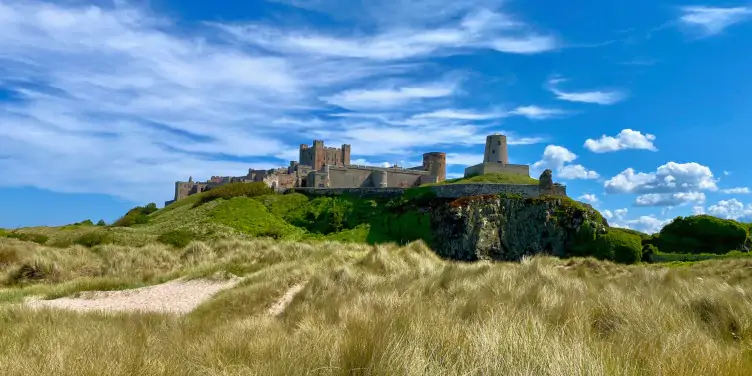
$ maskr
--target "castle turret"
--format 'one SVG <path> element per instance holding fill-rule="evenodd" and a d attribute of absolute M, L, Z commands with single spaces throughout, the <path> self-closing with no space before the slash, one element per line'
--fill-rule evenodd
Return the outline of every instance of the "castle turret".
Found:
<path fill-rule="evenodd" d="M 388 174 L 386 170 L 376 170 L 371 174 L 373 186 L 376 187 L 380 188 L 384 188 L 388 187 Z"/>
<path fill-rule="evenodd" d="M 446 180 L 446 153 L 440 152 L 431 152 L 423 154 L 423 169 L 430 172 L 432 176 L 436 176 L 438 182 Z"/>
<path fill-rule="evenodd" d="M 351 155 L 351 145 L 347 144 L 343 144 L 341 150 L 342 155 L 342 159 L 341 160 L 344 166 L 348 166 L 350 165 Z"/>
<path fill-rule="evenodd" d="M 508 164 L 507 137 L 498 133 L 487 136 L 484 157 L 484 163 L 500 163 L 505 165 Z"/>

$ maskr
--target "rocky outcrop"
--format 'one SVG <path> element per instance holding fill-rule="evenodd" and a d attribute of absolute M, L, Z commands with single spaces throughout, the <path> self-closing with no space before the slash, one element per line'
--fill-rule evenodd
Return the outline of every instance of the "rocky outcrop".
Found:
<path fill-rule="evenodd" d="M 508 198 L 497 195 L 466 197 L 435 207 L 431 212 L 431 224 L 434 231 L 433 247 L 440 256 L 452 259 L 471 261 L 484 259 L 513 261 L 518 260 L 523 256 L 544 253 L 563 257 L 573 245 L 577 236 L 582 236 L 583 231 L 592 234 L 605 232 L 608 225 L 601 215 L 591 207 L 566 197 Z"/>

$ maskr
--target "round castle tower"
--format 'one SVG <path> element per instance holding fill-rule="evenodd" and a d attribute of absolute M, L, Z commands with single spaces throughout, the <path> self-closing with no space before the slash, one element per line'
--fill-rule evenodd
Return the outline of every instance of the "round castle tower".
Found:
<path fill-rule="evenodd" d="M 442 152 L 431 152 L 423 154 L 423 169 L 430 172 L 434 176 L 438 177 L 437 181 L 440 182 L 446 180 L 446 153 Z"/>
<path fill-rule="evenodd" d="M 388 174 L 386 170 L 376 170 L 372 172 L 373 183 L 374 187 L 383 188 L 387 188 L 388 186 Z"/>
<path fill-rule="evenodd" d="M 507 139 L 505 135 L 498 134 L 495 134 L 487 136 L 484 157 L 484 163 L 500 163 L 505 165 L 508 164 L 508 160 Z"/>

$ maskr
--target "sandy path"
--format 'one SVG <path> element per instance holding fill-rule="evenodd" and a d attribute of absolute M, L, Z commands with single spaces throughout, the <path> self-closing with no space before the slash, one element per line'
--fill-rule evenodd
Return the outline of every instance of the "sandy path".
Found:
<path fill-rule="evenodd" d="M 283 296 L 282 296 L 268 309 L 267 313 L 272 316 L 277 316 L 281 315 L 292 301 L 296 294 L 297 294 L 305 287 L 305 283 L 301 283 L 296 285 L 295 285 L 288 289 Z"/>
<path fill-rule="evenodd" d="M 26 299 L 25 306 L 32 308 L 53 308 L 73 310 L 81 312 L 90 311 L 121 312 L 126 311 L 135 311 L 180 314 L 188 313 L 220 291 L 234 287 L 243 279 L 234 278 L 226 281 L 192 280 L 184 280 L 180 279 L 161 284 L 134 289 L 117 291 L 100 291 L 84 292 L 77 298 L 62 298 L 50 300 L 42 300 L 38 298 Z"/>

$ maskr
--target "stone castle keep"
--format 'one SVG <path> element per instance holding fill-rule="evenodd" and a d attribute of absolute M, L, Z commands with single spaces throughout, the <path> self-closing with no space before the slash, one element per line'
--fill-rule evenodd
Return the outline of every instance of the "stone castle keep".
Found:
<path fill-rule="evenodd" d="M 266 170 L 249 169 L 245 176 L 213 176 L 206 182 L 193 181 L 192 177 L 186 182 L 175 182 L 174 200 L 165 202 L 165 206 L 194 194 L 233 182 L 264 182 L 270 187 L 280 192 L 294 188 L 314 193 L 317 191 L 334 193 L 345 190 L 356 190 L 372 193 L 382 192 L 392 194 L 409 188 L 431 183 L 446 181 L 446 152 L 430 152 L 422 154 L 422 165 L 405 169 L 398 166 L 386 167 L 351 165 L 351 146 L 345 143 L 340 148 L 326 147 L 322 140 L 314 140 L 312 146 L 300 144 L 298 161 L 291 161 L 288 167 Z M 494 134 L 487 137 L 483 163 L 465 168 L 465 177 L 493 173 L 502 173 L 529 176 L 529 165 L 508 164 L 507 140 L 505 135 Z M 545 187 L 539 189 L 539 185 L 512 185 L 492 184 L 482 190 L 516 193 L 528 196 L 537 196 L 542 189 L 548 194 L 566 195 L 565 187 L 558 184 L 552 190 L 549 171 L 549 177 Z M 441 189 L 454 192 L 444 194 L 463 194 L 459 187 Z M 470 192 L 482 188 L 477 184 Z"/>

